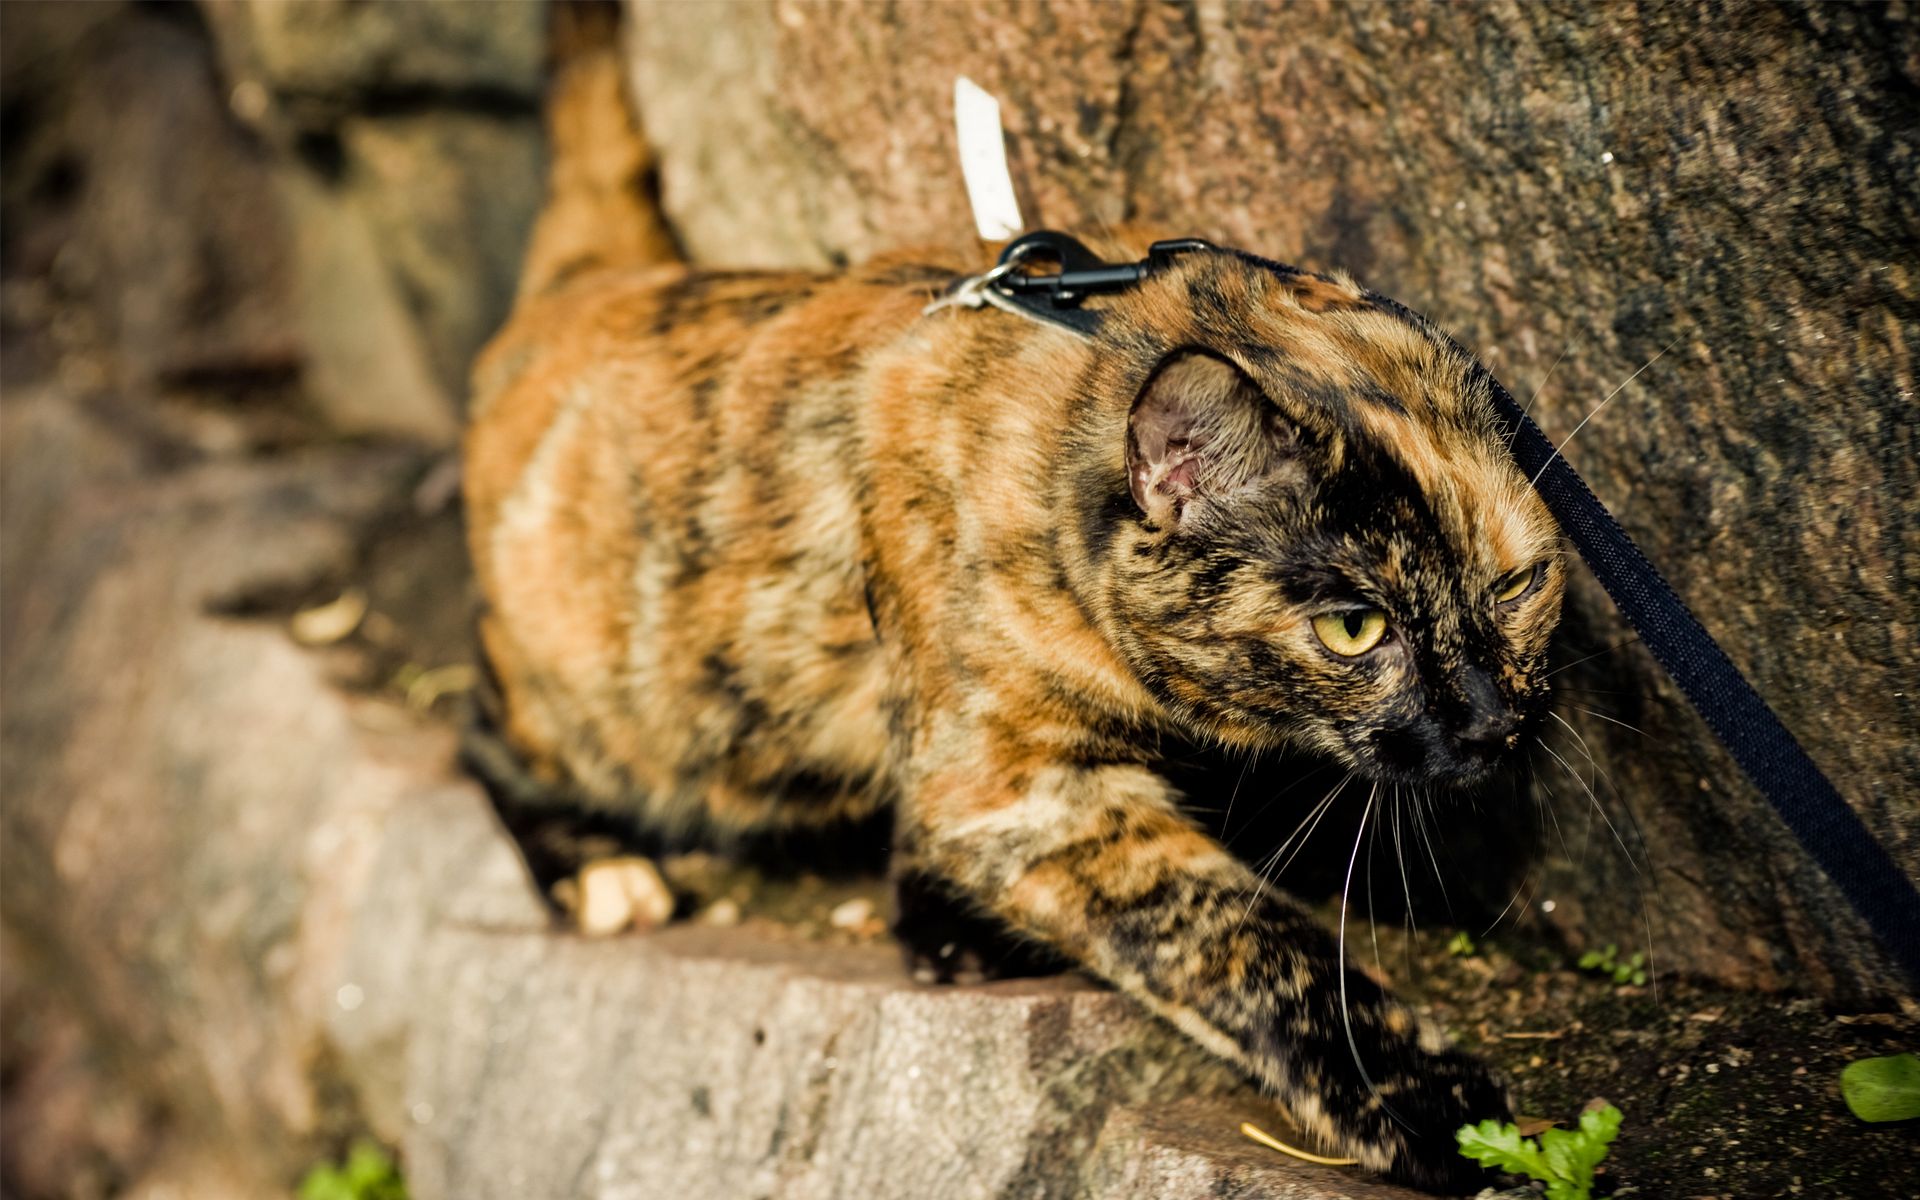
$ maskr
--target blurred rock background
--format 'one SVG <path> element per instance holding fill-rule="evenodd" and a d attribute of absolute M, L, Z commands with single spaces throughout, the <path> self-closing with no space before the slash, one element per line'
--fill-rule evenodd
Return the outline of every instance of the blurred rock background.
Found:
<path fill-rule="evenodd" d="M 413 1095 L 451 1070 L 408 1032 L 488 964 L 487 939 L 435 940 L 434 920 L 495 929 L 510 960 L 569 970 L 534 934 L 543 918 L 476 793 L 450 770 L 444 704 L 418 703 L 421 674 L 462 663 L 468 599 L 450 482 L 468 359 L 504 316 L 541 182 L 545 8 L 517 1 L 204 0 L 173 4 L 0 3 L 0 673 L 4 694 L 4 1180 L 8 1196 L 263 1195 L 350 1127 L 446 1150 L 450 1095 Z M 1053 4 L 634 3 L 627 30 L 633 83 L 672 229 L 697 263 L 833 266 L 903 242 L 971 239 L 950 129 L 952 77 L 963 72 L 999 96 L 1030 224 L 1153 221 L 1315 267 L 1343 267 L 1455 329 L 1560 438 L 1642 367 L 1568 453 L 1902 864 L 1920 869 L 1920 426 L 1914 394 L 1920 343 L 1920 37 L 1910 5 L 1246 5 L 1064 0 Z M 1841 902 L 1583 578 L 1564 636 L 1571 768 L 1541 772 L 1568 842 L 1544 828 L 1526 843 L 1524 929 L 1570 948 L 1650 940 L 1665 970 L 1857 1008 L 1891 1007 L 1903 991 Z M 285 616 L 349 592 L 366 603 L 351 636 L 302 649 Z M 562 1002 L 552 993 L 489 999 L 504 1022 Z M 497 1132 L 536 1118 L 508 1105 L 463 1125 Z M 1590 786 L 1631 853 L 1587 817 Z M 1134 1033 L 1092 1039 L 1124 1058 Z"/>

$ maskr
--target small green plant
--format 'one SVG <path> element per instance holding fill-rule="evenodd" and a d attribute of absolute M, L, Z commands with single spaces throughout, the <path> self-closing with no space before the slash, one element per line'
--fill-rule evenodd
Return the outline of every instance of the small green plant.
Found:
<path fill-rule="evenodd" d="M 1616 984 L 1644 985 L 1648 979 L 1645 953 L 1637 951 L 1624 961 L 1618 959 L 1618 945 L 1609 942 L 1603 949 L 1588 951 L 1578 959 L 1579 969 L 1610 975 Z"/>
<path fill-rule="evenodd" d="M 1449 954 L 1456 957 L 1471 956 L 1477 952 L 1477 947 L 1471 936 L 1466 931 L 1462 930 L 1456 933 L 1446 947 Z"/>
<path fill-rule="evenodd" d="M 1841 1073 L 1841 1090 L 1848 1107 L 1856 1117 L 1869 1122 L 1901 1121 L 1920 1117 L 1920 1059 L 1910 1052 L 1896 1055 L 1858 1060 L 1847 1065 Z"/>
<path fill-rule="evenodd" d="M 1591 1200 L 1594 1170 L 1605 1159 L 1622 1121 L 1620 1109 L 1607 1104 L 1582 1113 L 1577 1130 L 1543 1129 L 1538 1139 L 1522 1137 L 1517 1125 L 1489 1120 L 1461 1128 L 1456 1132 L 1461 1154 L 1486 1166 L 1524 1175 L 1544 1183 L 1548 1200 Z"/>
<path fill-rule="evenodd" d="M 362 1141 L 353 1146 L 344 1164 L 315 1166 L 302 1180 L 298 1193 L 299 1200 L 408 1200 L 406 1185 L 393 1159 L 378 1144 Z"/>

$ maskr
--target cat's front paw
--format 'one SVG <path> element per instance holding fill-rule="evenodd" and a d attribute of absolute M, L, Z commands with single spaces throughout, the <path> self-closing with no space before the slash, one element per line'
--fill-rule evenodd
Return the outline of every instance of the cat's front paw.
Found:
<path fill-rule="evenodd" d="M 1387 1151 L 1389 1158 L 1384 1173 L 1394 1181 L 1442 1194 L 1468 1194 L 1495 1183 L 1495 1175 L 1459 1153 L 1455 1135 L 1458 1128 L 1488 1119 L 1511 1120 L 1508 1094 L 1483 1063 L 1458 1051 L 1424 1053 L 1383 1092 L 1381 1107 L 1368 1114 L 1361 1139 Z"/>

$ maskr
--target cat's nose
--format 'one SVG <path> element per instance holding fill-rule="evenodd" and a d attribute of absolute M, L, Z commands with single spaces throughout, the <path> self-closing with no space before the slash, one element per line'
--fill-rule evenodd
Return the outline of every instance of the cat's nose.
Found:
<path fill-rule="evenodd" d="M 1521 721 L 1520 715 L 1502 703 L 1495 709 L 1477 710 L 1458 734 L 1459 741 L 1468 749 L 1484 753 L 1496 753 L 1507 749 L 1512 734 L 1519 728 Z"/>
<path fill-rule="evenodd" d="M 1459 678 L 1459 687 L 1467 708 L 1466 719 L 1456 732 L 1457 739 L 1467 751 L 1482 754 L 1496 754 L 1506 749 L 1513 733 L 1521 726 L 1521 715 L 1507 704 L 1491 677 L 1477 668 L 1468 668 Z"/>

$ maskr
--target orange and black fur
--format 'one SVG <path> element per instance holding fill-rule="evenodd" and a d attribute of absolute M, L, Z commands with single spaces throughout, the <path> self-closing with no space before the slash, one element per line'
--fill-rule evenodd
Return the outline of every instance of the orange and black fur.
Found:
<path fill-rule="evenodd" d="M 593 223 L 649 220 L 631 187 L 639 158 L 615 156 L 606 174 L 575 168 L 537 236 L 520 307 L 477 366 L 464 484 L 502 736 L 532 777 L 589 804 L 674 831 L 808 828 L 891 809 L 903 934 L 939 924 L 930 902 L 984 916 L 1108 981 L 1271 1088 L 1299 1123 L 1369 1167 L 1433 1187 L 1473 1180 L 1451 1137 L 1460 1123 L 1508 1114 L 1503 1089 L 1363 975 L 1343 967 L 1330 934 L 1183 815 L 1180 794 L 1148 764 L 1159 739 L 1178 736 L 1246 750 L 1310 745 L 1374 781 L 1472 782 L 1513 754 L 1545 707 L 1544 659 L 1564 583 L 1554 523 L 1503 450 L 1484 368 L 1415 316 L 1341 278 L 1268 272 L 1223 253 L 1193 252 L 1132 291 L 1097 301 L 1105 327 L 1092 341 L 997 310 L 921 312 L 943 286 L 987 261 L 898 255 L 838 274 L 698 271 L 595 249 L 652 242 L 601 234 Z M 556 94 L 556 152 L 568 162 L 567 107 L 615 76 L 610 57 L 569 65 Z M 1094 241 L 1110 260 L 1140 257 L 1144 238 Z"/>

